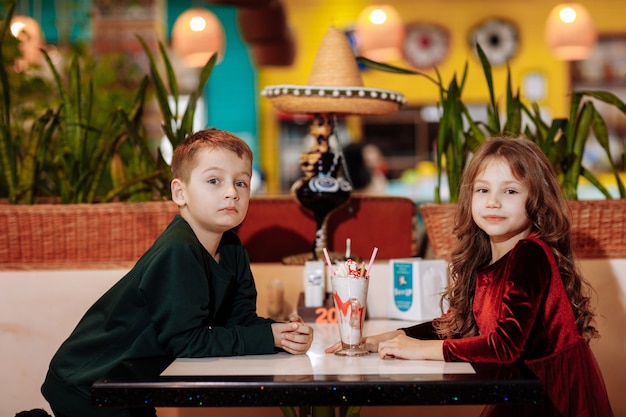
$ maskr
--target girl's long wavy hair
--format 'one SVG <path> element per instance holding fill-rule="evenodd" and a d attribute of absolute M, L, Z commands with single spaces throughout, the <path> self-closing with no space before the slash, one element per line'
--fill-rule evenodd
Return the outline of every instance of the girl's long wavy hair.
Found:
<path fill-rule="evenodd" d="M 442 337 L 455 338 L 479 335 L 472 309 L 475 289 L 477 269 L 491 261 L 491 250 L 489 236 L 477 226 L 472 217 L 471 206 L 473 185 L 477 176 L 484 170 L 485 162 L 494 158 L 507 161 L 514 176 L 529 187 L 529 196 L 526 206 L 527 215 L 532 222 L 532 232 L 549 245 L 555 257 L 576 321 L 579 332 L 588 341 L 599 335 L 593 323 L 594 315 L 591 309 L 590 296 L 591 287 L 577 270 L 570 240 L 570 210 L 561 190 L 552 166 L 538 145 L 526 138 L 494 137 L 484 143 L 473 156 L 465 169 L 460 186 L 454 233 L 458 239 L 451 255 L 450 267 L 450 283 L 442 295 L 449 302 L 449 312 L 435 322 L 435 326 Z"/>

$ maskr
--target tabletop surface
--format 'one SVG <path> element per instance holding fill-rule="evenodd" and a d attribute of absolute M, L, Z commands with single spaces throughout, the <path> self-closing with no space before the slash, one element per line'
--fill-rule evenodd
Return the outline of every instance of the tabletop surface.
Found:
<path fill-rule="evenodd" d="M 292 355 L 284 353 L 223 358 L 186 358 L 173 361 L 169 358 L 148 358 L 126 361 L 92 386 L 93 405 L 138 407 L 147 406 L 213 407 L 222 406 L 291 406 L 314 405 L 338 406 L 361 405 L 402 405 L 536 403 L 540 402 L 542 389 L 539 380 L 525 369 L 514 366 L 456 363 L 437 361 L 412 361 L 396 359 L 381 359 L 374 353 L 361 357 L 342 357 L 324 353 L 324 349 L 339 339 L 336 323 L 315 324 L 315 339 L 307 355 Z M 365 335 L 407 326 L 412 323 L 394 320 L 377 320 L 365 322 Z"/>

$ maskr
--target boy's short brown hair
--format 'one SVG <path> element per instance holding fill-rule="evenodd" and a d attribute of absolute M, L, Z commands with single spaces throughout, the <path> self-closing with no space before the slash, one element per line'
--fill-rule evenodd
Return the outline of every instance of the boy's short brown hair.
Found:
<path fill-rule="evenodd" d="M 187 137 L 174 151 L 171 166 L 173 177 L 178 178 L 184 181 L 188 180 L 195 165 L 195 156 L 198 150 L 209 147 L 213 149 L 218 148 L 229 150 L 235 153 L 241 158 L 248 158 L 252 164 L 253 158 L 253 152 L 245 141 L 233 134 L 229 132 L 215 128 L 208 128 L 194 133 Z"/>

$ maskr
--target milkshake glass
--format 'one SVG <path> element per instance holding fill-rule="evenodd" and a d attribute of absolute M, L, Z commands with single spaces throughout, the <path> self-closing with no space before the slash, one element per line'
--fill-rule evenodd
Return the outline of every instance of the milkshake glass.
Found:
<path fill-rule="evenodd" d="M 362 346 L 363 328 L 369 279 L 364 276 L 346 276 L 332 275 L 331 280 L 334 304 L 336 311 L 337 322 L 339 327 L 342 349 L 335 352 L 336 355 L 343 356 L 362 356 L 370 353 Z"/>

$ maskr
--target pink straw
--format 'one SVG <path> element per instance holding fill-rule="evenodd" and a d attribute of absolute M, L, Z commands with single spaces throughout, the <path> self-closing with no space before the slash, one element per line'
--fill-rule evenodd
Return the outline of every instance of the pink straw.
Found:
<path fill-rule="evenodd" d="M 323 248 L 323 252 L 325 256 L 326 260 L 332 275 L 335 275 L 335 273 L 330 257 L 326 248 Z"/>
<path fill-rule="evenodd" d="M 378 247 L 374 247 L 366 272 L 365 276 L 368 277 L 369 277 L 369 273 L 374 261 L 378 251 Z"/>

